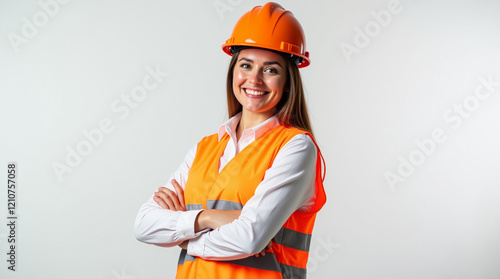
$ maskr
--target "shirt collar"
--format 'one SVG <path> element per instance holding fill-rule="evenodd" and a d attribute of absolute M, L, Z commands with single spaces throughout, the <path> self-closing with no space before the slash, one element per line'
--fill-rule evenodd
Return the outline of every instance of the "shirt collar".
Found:
<path fill-rule="evenodd" d="M 274 115 L 256 126 L 245 130 L 244 132 L 250 130 L 254 135 L 254 140 L 256 140 L 270 130 L 279 125 L 279 121 L 276 115 Z M 230 136 L 235 135 L 237 126 L 240 121 L 242 112 L 239 113 L 232 117 L 220 126 L 218 132 L 218 138 L 220 142 L 225 133 L 228 133 Z"/>

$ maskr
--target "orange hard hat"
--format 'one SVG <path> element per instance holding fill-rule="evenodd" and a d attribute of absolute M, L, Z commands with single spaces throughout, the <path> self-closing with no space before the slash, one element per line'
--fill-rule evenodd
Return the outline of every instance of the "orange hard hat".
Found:
<path fill-rule="evenodd" d="M 230 55 L 237 51 L 242 47 L 255 47 L 277 51 L 282 53 L 296 63 L 299 68 L 305 67 L 310 65 L 309 52 L 305 51 L 305 37 L 303 29 L 298 21 L 291 12 L 286 10 L 277 3 L 270 2 L 262 6 L 257 6 L 242 16 L 235 25 L 231 38 L 227 40 L 222 46 L 223 51 Z"/>

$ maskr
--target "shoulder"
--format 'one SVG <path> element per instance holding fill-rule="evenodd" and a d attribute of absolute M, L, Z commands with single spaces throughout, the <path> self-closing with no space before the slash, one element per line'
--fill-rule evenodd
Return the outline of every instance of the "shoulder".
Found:
<path fill-rule="evenodd" d="M 287 143 L 283 148 L 285 149 L 289 149 L 300 150 L 304 152 L 311 153 L 316 153 L 317 149 L 316 145 L 313 140 L 310 134 L 309 134 L 305 132 L 303 133 L 299 133 L 294 135 Z"/>
<path fill-rule="evenodd" d="M 304 130 L 298 128 L 292 127 L 286 127 L 282 126 L 283 128 L 284 133 L 288 134 L 289 140 L 286 145 L 300 146 L 307 147 L 310 149 L 312 149 L 316 150 L 316 145 L 312 135 L 308 132 Z"/>
<path fill-rule="evenodd" d="M 212 134 L 204 137 L 197 143 L 199 144 L 201 143 L 216 142 L 219 140 L 218 134 L 216 133 L 214 134 Z"/>

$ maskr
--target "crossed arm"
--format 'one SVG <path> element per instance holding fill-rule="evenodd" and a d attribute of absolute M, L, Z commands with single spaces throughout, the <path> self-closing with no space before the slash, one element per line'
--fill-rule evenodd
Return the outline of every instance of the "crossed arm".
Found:
<path fill-rule="evenodd" d="M 206 229 L 216 229 L 235 220 L 240 216 L 242 210 L 226 210 L 208 209 L 200 212 L 196 217 L 194 226 L 195 234 Z M 184 192 L 182 188 L 174 178 L 171 182 L 176 192 L 173 191 L 165 187 L 160 187 L 157 192 L 154 193 L 153 199 L 161 208 L 174 211 L 186 211 L 184 199 Z M 260 255 L 265 256 L 265 250 L 272 248 L 272 242 L 270 241 L 266 247 L 259 253 L 254 254 L 257 258 Z M 178 246 L 186 250 L 189 240 L 185 240 L 180 244 Z"/>
<path fill-rule="evenodd" d="M 277 155 L 271 168 L 267 170 L 264 178 L 257 188 L 253 197 L 248 200 L 241 211 L 227 211 L 210 209 L 185 211 L 184 196 L 182 185 L 186 184 L 192 162 L 196 154 L 196 146 L 190 151 L 177 171 L 171 176 L 171 180 L 175 180 L 160 188 L 140 209 L 136 219 L 135 230 L 136 238 L 143 242 L 165 247 L 180 246 L 187 249 L 190 255 L 212 260 L 231 260 L 244 258 L 260 253 L 269 243 L 292 213 L 297 210 L 307 210 L 314 202 L 315 197 L 314 188 L 315 166 L 317 155 L 315 145 L 307 135 L 297 135 L 284 146 Z"/>

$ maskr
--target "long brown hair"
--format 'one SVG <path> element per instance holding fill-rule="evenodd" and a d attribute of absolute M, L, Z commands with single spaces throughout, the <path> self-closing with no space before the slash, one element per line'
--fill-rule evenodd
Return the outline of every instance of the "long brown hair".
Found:
<path fill-rule="evenodd" d="M 297 66 L 291 61 L 285 57 L 287 74 L 287 82 L 285 86 L 285 90 L 281 99 L 277 105 L 277 116 L 280 123 L 286 127 L 293 127 L 301 129 L 313 134 L 309 119 L 301 77 Z M 227 94 L 228 116 L 230 118 L 242 111 L 242 107 L 234 95 L 233 86 L 233 77 L 234 69 L 240 52 L 233 53 L 233 55 L 229 65 L 227 76 Z"/>

